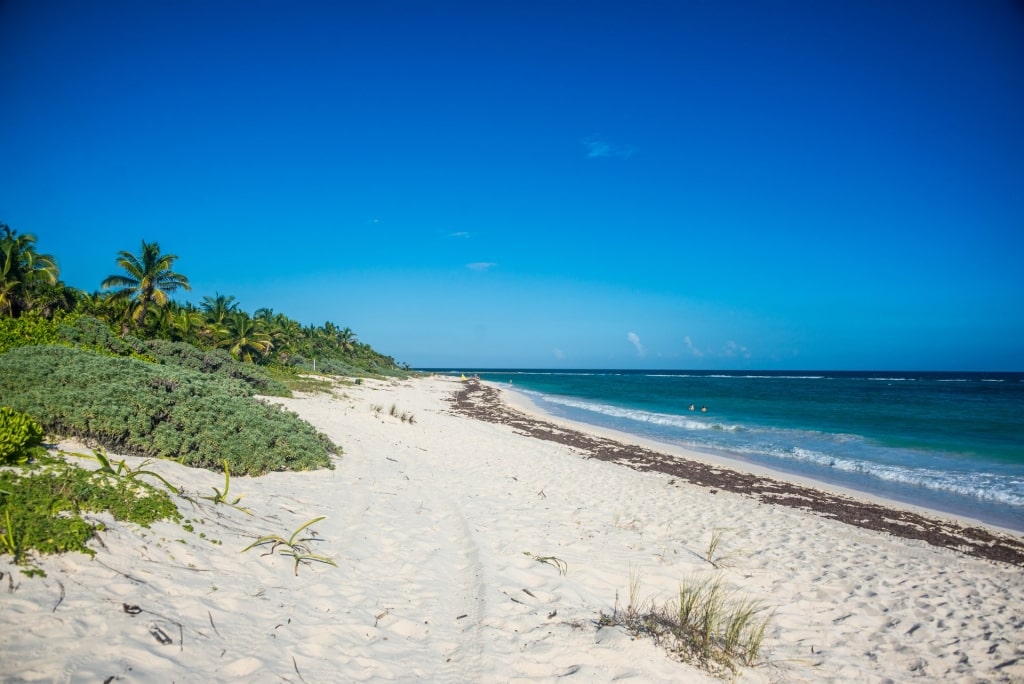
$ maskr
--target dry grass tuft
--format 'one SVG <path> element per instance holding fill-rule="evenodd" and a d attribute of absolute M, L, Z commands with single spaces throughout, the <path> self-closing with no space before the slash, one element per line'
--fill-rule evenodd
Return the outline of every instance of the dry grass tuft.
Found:
<path fill-rule="evenodd" d="M 659 606 L 651 601 L 640 600 L 639 579 L 631 575 L 629 604 L 624 610 L 616 606 L 611 616 L 603 613 L 597 623 L 601 626 L 622 626 L 633 636 L 648 636 L 680 658 L 714 673 L 736 672 L 740 666 L 753 666 L 757 661 L 770 618 L 762 604 L 748 598 L 737 597 L 724 587 L 719 577 L 690 579 L 680 585 L 678 599 Z"/>

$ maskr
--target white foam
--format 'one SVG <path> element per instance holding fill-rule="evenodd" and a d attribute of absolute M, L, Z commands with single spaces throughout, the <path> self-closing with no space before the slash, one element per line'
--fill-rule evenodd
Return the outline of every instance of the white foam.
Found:
<path fill-rule="evenodd" d="M 804 448 L 797 447 L 789 450 L 778 449 L 770 454 L 776 458 L 804 462 L 841 471 L 869 476 L 881 480 L 992 502 L 1024 508 L 1024 479 L 1009 480 L 990 473 L 972 473 L 921 468 L 909 468 L 901 466 L 875 463 L 865 460 L 836 456 Z M 764 454 L 750 448 L 740 450 L 749 455 Z"/>
<path fill-rule="evenodd" d="M 870 459 L 870 452 L 875 448 L 860 435 L 719 423 L 711 421 L 701 414 L 696 416 L 671 414 L 619 407 L 593 401 L 526 391 L 540 403 L 552 404 L 637 423 L 637 428 L 623 428 L 641 435 L 646 431 L 640 425 L 664 429 L 655 438 L 676 442 L 693 448 L 723 450 L 743 455 L 756 461 L 768 457 L 784 462 L 808 464 L 866 478 L 864 486 L 870 490 L 870 480 L 903 485 L 910 490 L 926 491 L 972 499 L 976 501 L 1024 508 L 1024 479 L 991 473 L 961 470 L 954 466 L 946 469 L 879 463 Z M 713 433 L 723 434 L 716 438 Z"/>
<path fill-rule="evenodd" d="M 708 422 L 692 419 L 685 416 L 622 408 L 594 402 L 590 402 L 554 395 L 547 395 L 529 391 L 524 392 L 536 397 L 545 402 L 592 412 L 611 417 L 627 419 L 648 424 L 678 428 L 691 431 L 714 430 L 732 431 L 734 432 L 742 430 L 742 426 Z"/>

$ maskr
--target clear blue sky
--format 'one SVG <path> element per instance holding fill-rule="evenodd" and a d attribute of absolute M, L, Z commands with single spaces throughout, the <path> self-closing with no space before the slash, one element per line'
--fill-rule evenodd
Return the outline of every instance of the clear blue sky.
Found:
<path fill-rule="evenodd" d="M 118 251 L 156 240 L 194 285 L 180 300 L 228 293 L 249 311 L 268 306 L 302 322 L 347 325 L 372 346 L 416 367 L 590 367 L 714 369 L 1024 369 L 1024 8 L 1012 0 L 557 2 L 304 2 L 3 0 L 0 4 L 0 222 L 38 237 L 38 249 L 56 255 L 66 283 L 92 292 L 113 272 Z"/>

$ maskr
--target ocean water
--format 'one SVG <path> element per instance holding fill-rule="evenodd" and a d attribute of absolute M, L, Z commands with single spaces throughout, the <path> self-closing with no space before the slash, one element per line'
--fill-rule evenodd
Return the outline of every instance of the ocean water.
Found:
<path fill-rule="evenodd" d="M 467 371 L 522 392 L 551 414 L 697 450 L 719 454 L 868 493 L 1024 531 L 1024 373 L 840 372 L 696 372 L 493 370 Z"/>

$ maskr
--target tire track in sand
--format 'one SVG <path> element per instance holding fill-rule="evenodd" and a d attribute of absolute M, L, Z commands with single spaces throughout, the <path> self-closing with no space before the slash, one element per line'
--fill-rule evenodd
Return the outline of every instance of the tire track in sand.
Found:
<path fill-rule="evenodd" d="M 337 465 L 335 491 L 321 495 L 330 506 L 330 526 L 323 529 L 324 538 L 330 538 L 340 572 L 325 573 L 322 581 L 341 586 L 345 604 L 332 611 L 341 621 L 330 626 L 329 633 L 316 638 L 320 643 L 329 639 L 336 666 L 339 651 L 345 653 L 343 667 L 329 674 L 352 681 L 389 680 L 479 681 L 484 667 L 480 621 L 484 611 L 485 583 L 477 545 L 460 508 L 416 448 L 402 443 L 393 425 L 381 423 L 380 431 L 364 441 L 378 446 L 382 438 L 388 445 L 384 451 L 363 447 L 364 440 L 350 434 L 345 441 L 345 454 Z M 315 425 L 329 434 L 337 415 L 327 415 L 319 426 L 317 416 L 306 416 Z"/>

